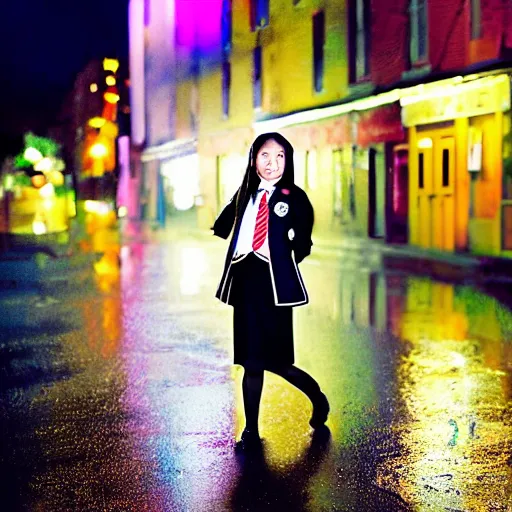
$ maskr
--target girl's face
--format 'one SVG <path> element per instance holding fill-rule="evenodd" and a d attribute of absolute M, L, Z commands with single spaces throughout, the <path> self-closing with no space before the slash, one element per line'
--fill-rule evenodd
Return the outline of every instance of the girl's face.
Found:
<path fill-rule="evenodd" d="M 255 167 L 257 172 L 260 177 L 268 181 L 279 179 L 283 175 L 285 167 L 285 149 L 273 139 L 270 139 L 265 142 L 256 155 Z"/>

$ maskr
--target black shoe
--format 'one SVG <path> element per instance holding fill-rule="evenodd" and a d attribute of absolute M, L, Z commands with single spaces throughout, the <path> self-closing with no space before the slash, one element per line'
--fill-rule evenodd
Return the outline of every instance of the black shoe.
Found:
<path fill-rule="evenodd" d="M 240 441 L 236 445 L 235 449 L 238 451 L 251 451 L 260 449 L 262 446 L 262 441 L 259 435 L 258 431 L 246 429 L 243 430 Z"/>
<path fill-rule="evenodd" d="M 315 429 L 319 428 L 323 426 L 327 420 L 328 415 L 330 410 L 329 404 L 326 396 L 322 392 L 319 397 L 315 402 L 313 406 L 313 413 L 311 418 L 309 422 L 310 426 Z"/>

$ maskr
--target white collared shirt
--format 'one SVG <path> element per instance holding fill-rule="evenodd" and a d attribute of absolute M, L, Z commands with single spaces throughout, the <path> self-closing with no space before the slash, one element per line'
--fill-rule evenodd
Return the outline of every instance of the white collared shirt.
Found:
<path fill-rule="evenodd" d="M 257 214 L 259 209 L 259 205 L 263 194 L 268 190 L 267 202 L 269 202 L 271 196 L 275 189 L 275 184 L 278 180 L 270 182 L 262 178 L 254 202 L 251 198 L 248 202 L 242 221 L 234 254 L 234 258 L 238 259 L 254 251 L 252 247 Z M 255 252 L 258 256 L 262 256 L 266 259 L 269 259 L 268 234 L 262 246 Z"/>

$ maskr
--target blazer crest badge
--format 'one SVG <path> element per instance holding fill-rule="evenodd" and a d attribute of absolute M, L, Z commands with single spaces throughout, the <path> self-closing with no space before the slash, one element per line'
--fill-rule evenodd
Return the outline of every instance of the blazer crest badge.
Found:
<path fill-rule="evenodd" d="M 282 202 L 278 202 L 274 207 L 274 211 L 279 217 L 283 217 L 288 213 L 289 209 L 289 205 L 286 203 Z"/>

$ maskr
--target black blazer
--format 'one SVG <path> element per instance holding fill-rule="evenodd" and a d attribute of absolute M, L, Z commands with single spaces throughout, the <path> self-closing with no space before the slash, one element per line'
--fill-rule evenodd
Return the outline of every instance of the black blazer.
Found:
<path fill-rule="evenodd" d="M 287 188 L 278 182 L 269 200 L 269 225 L 268 238 L 274 298 L 276 306 L 298 306 L 308 303 L 309 298 L 299 270 L 298 265 L 311 251 L 312 242 L 311 238 L 314 219 L 314 214 L 312 206 L 305 192 L 294 184 Z M 215 296 L 223 302 L 234 306 L 230 296 L 230 291 L 232 278 L 231 271 L 232 260 L 242 220 L 242 215 L 235 222 L 236 214 L 236 201 L 237 193 L 222 211 L 216 220 L 212 229 L 215 235 L 225 239 L 229 237 L 234 225 L 234 230 L 227 253 L 223 274 Z M 248 197 L 240 211 L 245 212 L 248 201 L 253 199 Z"/>

